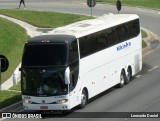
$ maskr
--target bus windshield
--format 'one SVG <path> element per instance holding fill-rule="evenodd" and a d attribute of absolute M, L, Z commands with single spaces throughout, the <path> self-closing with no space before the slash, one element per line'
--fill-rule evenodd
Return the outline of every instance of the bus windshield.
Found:
<path fill-rule="evenodd" d="M 31 68 L 30 68 L 23 69 L 21 75 L 21 82 L 22 94 L 36 96 L 50 96 L 63 95 L 67 94 L 67 85 L 65 83 L 64 78 L 64 74 L 65 68 Z"/>
<path fill-rule="evenodd" d="M 67 61 L 67 45 L 65 44 L 26 44 L 26 47 L 25 45 L 22 61 L 22 66 L 25 67 L 35 67 L 39 66 L 42 67 L 49 66 L 66 65 Z"/>

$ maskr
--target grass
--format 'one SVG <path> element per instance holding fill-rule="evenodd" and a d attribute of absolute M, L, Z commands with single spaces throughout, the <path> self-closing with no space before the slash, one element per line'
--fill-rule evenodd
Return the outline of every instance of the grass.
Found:
<path fill-rule="evenodd" d="M 89 19 L 91 17 L 87 16 L 74 14 L 69 14 L 56 12 L 40 11 L 21 10 L 16 10 L 10 9 L 12 10 L 8 9 L 7 10 L 5 9 L 0 9 L 0 14 L 2 14 L 19 19 L 20 20 L 22 20 L 32 25 L 39 27 L 51 28 L 51 27 L 53 28 L 62 26 L 73 23 L 74 22 L 80 21 L 85 19 Z"/>
<path fill-rule="evenodd" d="M 141 28 L 142 38 L 146 38 L 148 36 L 146 32 L 142 29 Z"/>
<path fill-rule="evenodd" d="M 5 107 L 15 103 L 22 100 L 21 97 L 21 93 L 19 92 L 5 91 L 0 91 L 0 98 L 1 96 L 0 101 L 0 109 L 4 108 Z"/>
<path fill-rule="evenodd" d="M 13 23 L 5 19 L 0 18 L 0 53 L 1 55 L 5 55 L 8 58 L 9 62 L 9 67 L 7 71 L 3 73 L 2 74 L 2 83 L 10 77 L 14 71 L 17 66 L 20 62 L 22 56 L 22 52 L 24 43 L 28 40 L 29 36 L 27 35 L 25 30 L 16 24 Z"/>
<path fill-rule="evenodd" d="M 160 0 L 121 0 L 122 5 L 138 6 L 140 6 L 148 8 L 160 9 Z M 107 3 L 116 4 L 116 1 L 118 0 L 97 0 L 97 2 L 103 2 Z"/>
<path fill-rule="evenodd" d="M 142 48 L 145 48 L 147 45 L 143 39 L 144 38 L 146 38 L 148 36 L 146 32 L 142 29 L 141 28 L 142 40 Z"/>
<path fill-rule="evenodd" d="M 147 45 L 143 39 L 142 44 L 142 48 L 143 48 L 147 47 Z"/>
<path fill-rule="evenodd" d="M 20 81 L 17 83 L 18 84 L 10 88 L 10 90 L 21 91 L 21 82 Z"/>

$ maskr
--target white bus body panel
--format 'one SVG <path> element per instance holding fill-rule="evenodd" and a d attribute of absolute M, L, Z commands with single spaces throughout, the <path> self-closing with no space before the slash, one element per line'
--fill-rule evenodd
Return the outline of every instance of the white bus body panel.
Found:
<path fill-rule="evenodd" d="M 122 69 L 125 69 L 127 73 L 127 69 L 129 65 L 130 65 L 132 69 L 132 77 L 142 69 L 142 55 L 141 38 L 141 34 L 135 38 L 121 43 L 111 47 L 103 50 L 80 60 L 80 80 L 84 82 L 82 83 L 87 86 L 89 93 L 89 98 L 90 98 L 112 87 L 120 82 L 120 74 Z M 131 45 L 118 51 L 117 48 L 118 46 L 126 44 L 126 42 L 129 43 L 131 43 Z"/>

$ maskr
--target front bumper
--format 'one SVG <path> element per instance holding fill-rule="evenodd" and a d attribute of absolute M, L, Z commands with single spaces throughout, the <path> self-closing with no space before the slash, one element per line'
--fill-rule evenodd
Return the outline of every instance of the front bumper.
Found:
<path fill-rule="evenodd" d="M 68 104 L 29 104 L 23 103 L 23 106 L 24 110 L 70 110 L 70 108 Z"/>

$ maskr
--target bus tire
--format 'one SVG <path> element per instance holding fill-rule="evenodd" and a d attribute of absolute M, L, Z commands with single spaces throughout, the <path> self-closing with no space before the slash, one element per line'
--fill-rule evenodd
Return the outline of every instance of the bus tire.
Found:
<path fill-rule="evenodd" d="M 88 100 L 87 92 L 84 88 L 81 95 L 81 103 L 79 107 L 80 107 L 80 109 L 84 108 L 87 104 Z"/>
<path fill-rule="evenodd" d="M 128 67 L 126 76 L 126 80 L 125 84 L 128 84 L 131 80 L 132 76 L 132 72 L 131 67 Z"/>
<path fill-rule="evenodd" d="M 124 70 L 122 70 L 120 76 L 120 83 L 118 85 L 119 88 L 122 88 L 124 85 L 126 81 L 126 76 Z"/>

